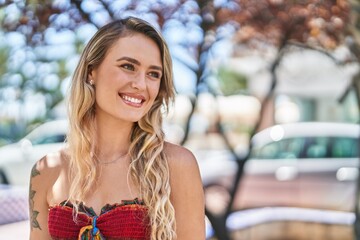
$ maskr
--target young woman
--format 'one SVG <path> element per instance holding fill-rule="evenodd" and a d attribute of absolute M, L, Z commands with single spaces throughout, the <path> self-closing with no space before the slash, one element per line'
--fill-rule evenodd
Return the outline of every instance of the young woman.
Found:
<path fill-rule="evenodd" d="M 141 19 L 131 17 L 126 19 L 114 21 L 101 28 L 88 43 L 84 50 L 72 79 L 69 102 L 69 122 L 70 128 L 67 138 L 67 147 L 59 152 L 47 155 L 36 163 L 31 174 L 30 193 L 29 197 L 31 230 L 30 239 L 106 239 L 197 240 L 205 239 L 204 199 L 201 180 L 197 163 L 192 153 L 184 148 L 164 141 L 164 134 L 161 129 L 163 110 L 174 97 L 174 88 L 172 76 L 172 64 L 168 48 L 161 35 L 150 25 Z"/>

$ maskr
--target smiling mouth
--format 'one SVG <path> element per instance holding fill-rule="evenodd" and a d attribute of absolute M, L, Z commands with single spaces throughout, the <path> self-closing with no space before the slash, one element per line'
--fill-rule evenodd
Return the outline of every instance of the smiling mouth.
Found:
<path fill-rule="evenodd" d="M 132 97 L 125 95 L 119 94 L 122 99 L 129 103 L 133 104 L 138 105 L 142 104 L 145 100 L 143 99 Z"/>

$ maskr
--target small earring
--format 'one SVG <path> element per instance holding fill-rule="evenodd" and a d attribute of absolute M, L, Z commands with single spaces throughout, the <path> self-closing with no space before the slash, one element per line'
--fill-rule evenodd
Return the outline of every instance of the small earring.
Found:
<path fill-rule="evenodd" d="M 94 81 L 92 79 L 89 81 L 90 85 L 94 86 L 92 85 L 94 85 Z"/>

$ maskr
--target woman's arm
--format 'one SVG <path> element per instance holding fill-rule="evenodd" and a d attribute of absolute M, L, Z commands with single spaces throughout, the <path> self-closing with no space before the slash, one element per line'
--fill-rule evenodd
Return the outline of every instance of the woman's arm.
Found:
<path fill-rule="evenodd" d="M 203 187 L 197 162 L 193 154 L 188 150 L 182 147 L 170 144 L 167 144 L 168 153 L 167 154 L 169 162 L 170 172 L 171 194 L 171 200 L 175 210 L 177 240 L 201 240 L 205 239 L 205 212 Z"/>
<path fill-rule="evenodd" d="M 48 213 L 47 192 L 49 184 L 49 174 L 46 157 L 44 157 L 35 164 L 32 169 L 30 178 L 29 195 L 29 204 L 30 230 L 30 240 L 40 240 L 51 239 L 51 238 L 48 232 L 48 222 L 47 224 L 48 217 Z"/>

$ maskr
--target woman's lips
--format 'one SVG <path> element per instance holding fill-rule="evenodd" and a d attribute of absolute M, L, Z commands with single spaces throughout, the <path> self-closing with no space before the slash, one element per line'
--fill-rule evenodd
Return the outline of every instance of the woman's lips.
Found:
<path fill-rule="evenodd" d="M 124 102 L 128 105 L 136 107 L 141 107 L 143 103 L 145 100 L 145 98 L 141 96 L 130 95 L 126 94 L 120 94 L 119 92 L 119 95 L 123 101 Z"/>

